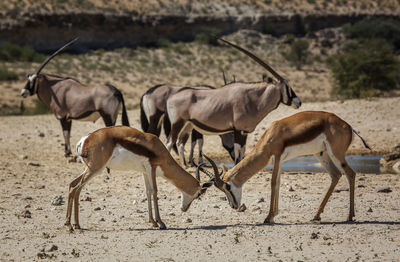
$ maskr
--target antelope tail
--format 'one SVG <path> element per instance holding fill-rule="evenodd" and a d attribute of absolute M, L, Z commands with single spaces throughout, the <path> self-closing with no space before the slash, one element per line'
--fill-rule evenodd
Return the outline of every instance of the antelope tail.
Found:
<path fill-rule="evenodd" d="M 126 126 L 130 126 L 130 124 L 128 118 L 125 104 L 123 96 L 121 92 L 115 87 L 108 83 L 106 83 L 107 86 L 114 91 L 114 96 L 118 98 L 122 105 L 122 125 Z"/>
<path fill-rule="evenodd" d="M 353 133 L 357 135 L 361 140 L 363 144 L 367 149 L 372 150 L 368 144 L 366 142 L 361 136 L 361 135 L 352 128 Z"/>
<path fill-rule="evenodd" d="M 149 128 L 149 123 L 143 107 L 143 96 L 145 95 L 143 95 L 140 100 L 140 118 L 142 130 L 145 132 L 147 132 Z"/>

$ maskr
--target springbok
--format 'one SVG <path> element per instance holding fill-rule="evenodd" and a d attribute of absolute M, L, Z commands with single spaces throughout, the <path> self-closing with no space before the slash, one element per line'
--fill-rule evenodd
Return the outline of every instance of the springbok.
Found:
<path fill-rule="evenodd" d="M 218 174 L 215 179 L 215 185 L 221 190 L 226 193 L 229 202 L 232 208 L 236 209 L 240 206 L 243 184 L 271 161 L 273 168 L 271 183 L 271 197 L 269 214 L 263 223 L 274 223 L 274 218 L 278 213 L 278 207 L 281 167 L 282 163 L 298 156 L 309 155 L 313 155 L 318 159 L 328 172 L 331 178 L 331 183 L 328 190 L 313 219 L 319 221 L 322 212 L 341 176 L 346 175 L 350 186 L 350 203 L 348 221 L 351 221 L 355 215 L 354 208 L 355 173 L 347 163 L 345 157 L 346 152 L 353 139 L 353 133 L 357 135 L 361 140 L 366 148 L 370 149 L 363 138 L 347 123 L 336 115 L 332 113 L 317 111 L 304 111 L 272 123 L 249 154 L 238 164 L 223 174 L 222 180 Z"/>
<path fill-rule="evenodd" d="M 203 85 L 192 87 L 185 87 L 164 84 L 160 85 L 157 85 L 147 90 L 142 96 L 140 102 L 140 112 L 141 126 L 143 131 L 160 136 L 162 122 L 164 125 L 164 131 L 167 138 L 170 132 L 171 126 L 169 119 L 165 118 L 166 106 L 168 98 L 173 95 L 183 90 L 193 89 L 194 90 L 210 90 L 215 88 L 207 85 Z M 189 158 L 189 162 L 193 167 L 194 163 L 193 158 L 194 148 L 197 142 L 198 146 L 199 155 L 198 159 L 199 163 L 203 162 L 202 157 L 203 135 L 195 130 L 192 130 L 191 139 L 191 146 Z M 223 147 L 228 151 L 232 159 L 234 159 L 233 150 L 233 133 L 228 133 L 220 136 Z M 183 149 L 190 133 L 188 133 L 181 137 L 181 145 Z M 180 150 L 180 154 L 179 154 L 181 162 L 186 169 L 186 163 L 183 150 Z M 224 79 L 225 81 L 225 74 Z"/>
<path fill-rule="evenodd" d="M 214 90 L 199 90 L 191 89 L 183 90 L 171 96 L 167 101 L 167 114 L 171 123 L 171 132 L 168 138 L 167 147 L 170 150 L 176 143 L 180 151 L 182 148 L 180 136 L 181 137 L 190 132 L 193 128 L 199 132 L 205 134 L 224 134 L 230 132 L 234 132 L 234 151 L 235 163 L 238 163 L 244 156 L 247 134 L 253 132 L 260 121 L 272 111 L 277 108 L 280 103 L 297 108 L 301 106 L 301 102 L 286 80 L 282 77 L 264 62 L 254 55 L 246 50 L 225 40 L 220 39 L 243 52 L 265 68 L 275 76 L 279 81 L 272 83 L 263 81 L 254 83 L 231 83 Z"/>
<path fill-rule="evenodd" d="M 143 172 L 148 204 L 149 221 L 155 227 L 162 229 L 167 228 L 160 218 L 158 205 L 157 192 L 156 175 L 161 175 L 174 185 L 182 194 L 181 210 L 185 212 L 190 206 L 193 200 L 197 198 L 207 190 L 213 183 L 211 180 L 200 185 L 198 180 L 194 178 L 191 174 L 185 171 L 172 157 L 158 137 L 152 134 L 142 132 L 134 128 L 123 126 L 114 126 L 100 129 L 88 135 L 81 138 L 76 147 L 77 152 L 85 164 L 86 168 L 83 173 L 72 181 L 69 186 L 66 219 L 66 225 L 70 231 L 74 231 L 70 222 L 73 204 L 74 208 L 75 229 L 80 229 L 79 220 L 79 195 L 84 185 L 92 178 L 99 173 L 105 168 L 129 171 L 129 170 Z M 153 219 L 151 198 L 153 198 L 155 220 Z"/>
<path fill-rule="evenodd" d="M 38 98 L 46 105 L 61 123 L 65 144 L 65 156 L 71 155 L 70 139 L 70 135 L 72 120 L 89 121 L 95 122 L 101 116 L 106 126 L 111 126 L 115 125 L 121 103 L 122 105 L 122 125 L 130 126 L 122 93 L 115 87 L 109 84 L 102 86 L 90 86 L 84 85 L 75 79 L 40 73 L 47 64 L 53 58 L 63 50 L 75 42 L 79 38 L 76 38 L 69 42 L 59 49 L 44 61 L 37 71 L 33 74 L 28 75 L 28 80 L 24 88 L 21 92 L 21 96 L 25 98 L 32 95 L 37 94 Z"/>

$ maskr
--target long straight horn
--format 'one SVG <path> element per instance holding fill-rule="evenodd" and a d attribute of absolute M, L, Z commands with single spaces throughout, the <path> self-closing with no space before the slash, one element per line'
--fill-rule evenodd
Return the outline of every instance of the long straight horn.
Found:
<path fill-rule="evenodd" d="M 36 74 L 38 75 L 41 71 L 52 58 L 53 58 L 66 48 L 71 45 L 78 40 L 79 37 L 76 37 L 76 38 L 72 40 L 60 48 L 44 61 L 37 71 Z"/>
<path fill-rule="evenodd" d="M 224 83 L 225 86 L 227 83 L 224 70 L 222 69 L 221 69 L 223 77 Z"/>
<path fill-rule="evenodd" d="M 259 58 L 252 53 L 248 51 L 241 47 L 221 38 L 217 39 L 221 41 L 222 41 L 231 46 L 235 48 L 244 53 L 258 63 L 265 68 L 273 75 L 279 80 L 282 81 L 285 79 L 282 77 L 274 70 L 267 64 Z"/>

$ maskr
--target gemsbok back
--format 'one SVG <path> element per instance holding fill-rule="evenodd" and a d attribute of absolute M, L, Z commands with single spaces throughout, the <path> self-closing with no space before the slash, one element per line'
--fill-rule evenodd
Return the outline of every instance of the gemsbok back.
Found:
<path fill-rule="evenodd" d="M 29 95 L 37 94 L 38 98 L 46 105 L 61 123 L 65 144 L 65 156 L 71 155 L 70 140 L 70 135 L 72 120 L 89 121 L 95 122 L 101 116 L 106 126 L 113 126 L 116 122 L 120 106 L 122 103 L 122 124 L 129 127 L 129 122 L 122 93 L 115 87 L 109 84 L 92 86 L 83 85 L 78 80 L 47 74 L 41 73 L 42 69 L 58 54 L 63 50 L 75 42 L 77 38 L 66 44 L 46 59 L 36 72 L 36 73 L 28 75 L 28 81 L 21 92 L 21 96 L 25 98 Z"/>
<path fill-rule="evenodd" d="M 198 90 L 211 90 L 216 88 L 207 85 L 203 85 L 191 87 L 185 87 L 163 84 L 161 85 L 157 85 L 147 90 L 142 96 L 140 102 L 140 112 L 141 126 L 143 131 L 160 136 L 161 128 L 162 124 L 163 124 L 166 137 L 168 137 L 171 129 L 171 124 L 167 116 L 165 118 L 167 100 L 171 96 L 183 90 L 191 89 Z M 194 165 L 193 157 L 195 144 L 198 143 L 198 149 L 199 153 L 198 160 L 200 164 L 203 162 L 202 157 L 203 135 L 195 130 L 192 130 L 191 137 L 191 148 L 189 156 L 189 164 Z M 220 136 L 223 147 L 228 151 L 232 159 L 234 158 L 233 133 L 228 133 Z M 186 133 L 184 136 L 180 137 L 180 146 L 184 147 L 190 133 Z M 184 155 L 183 148 L 179 154 L 181 162 L 185 168 L 187 167 Z"/>
<path fill-rule="evenodd" d="M 70 231 L 74 231 L 71 222 L 72 207 L 74 206 L 75 229 L 80 229 L 79 218 L 79 199 L 80 193 L 84 185 L 92 178 L 106 168 L 118 170 L 135 171 L 143 173 L 144 177 L 148 206 L 149 221 L 153 226 L 162 229 L 166 228 L 159 215 L 157 192 L 156 176 L 161 175 L 174 185 L 182 194 L 181 211 L 187 211 L 193 200 L 197 198 L 207 190 L 213 183 L 211 180 L 200 185 L 199 181 L 186 171 L 174 160 L 158 137 L 152 134 L 142 132 L 134 128 L 123 126 L 114 126 L 100 129 L 88 135 L 81 138 L 76 147 L 78 155 L 81 157 L 86 166 L 84 172 L 70 183 L 68 197 L 66 219 L 66 225 Z M 153 219 L 152 210 L 152 198 L 153 202 L 155 215 L 155 220 Z"/>
<path fill-rule="evenodd" d="M 171 132 L 168 138 L 167 147 L 170 150 L 176 143 L 179 151 L 183 148 L 180 141 L 180 138 L 194 129 L 203 134 L 222 134 L 233 132 L 234 136 L 234 151 L 235 163 L 238 163 L 244 156 L 247 134 L 253 132 L 260 121 L 264 119 L 269 113 L 278 107 L 280 103 L 297 108 L 301 106 L 301 102 L 286 80 L 277 73 L 269 66 L 264 62 L 254 55 L 246 50 L 225 40 L 220 39 L 243 52 L 265 68 L 275 76 L 278 80 L 277 82 L 270 82 L 242 83 L 238 82 L 228 84 L 220 88 L 213 90 L 197 90 L 191 89 L 183 90 L 171 96 L 167 101 L 167 114 L 171 123 Z"/>
<path fill-rule="evenodd" d="M 231 207 L 235 209 L 239 208 L 241 201 L 243 184 L 271 161 L 273 165 L 273 169 L 271 183 L 271 192 L 270 207 L 269 214 L 263 223 L 274 223 L 274 218 L 278 213 L 278 207 L 281 167 L 282 163 L 298 156 L 309 155 L 314 155 L 327 170 L 331 178 L 331 183 L 313 219 L 319 221 L 322 212 L 341 176 L 345 175 L 348 180 L 350 188 L 350 199 L 349 214 L 347 220 L 352 221 L 355 215 L 354 204 L 355 178 L 356 174 L 348 164 L 345 158 L 346 152 L 353 139 L 353 133 L 360 137 L 365 147 L 370 149 L 362 137 L 347 123 L 336 115 L 332 113 L 317 111 L 304 111 L 272 123 L 249 154 L 238 164 L 224 174 L 222 178 L 216 175 L 215 185 L 226 194 Z"/>

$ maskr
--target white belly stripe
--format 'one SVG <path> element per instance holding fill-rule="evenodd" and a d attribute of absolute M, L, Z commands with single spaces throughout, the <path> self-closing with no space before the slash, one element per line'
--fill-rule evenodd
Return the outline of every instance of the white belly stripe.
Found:
<path fill-rule="evenodd" d="M 325 143 L 328 143 L 325 134 L 321 134 L 312 140 L 306 143 L 302 144 L 294 145 L 295 146 L 286 147 L 281 157 L 281 162 L 287 161 L 292 159 L 298 156 L 311 155 L 313 155 L 322 151 L 325 151 L 326 148 Z"/>
<path fill-rule="evenodd" d="M 112 155 L 108 161 L 106 165 L 108 168 L 117 170 L 134 171 L 142 172 L 142 173 L 146 172 L 146 164 L 149 165 L 149 161 L 147 157 L 142 156 L 135 154 L 119 145 L 117 145 L 114 149 Z"/>

